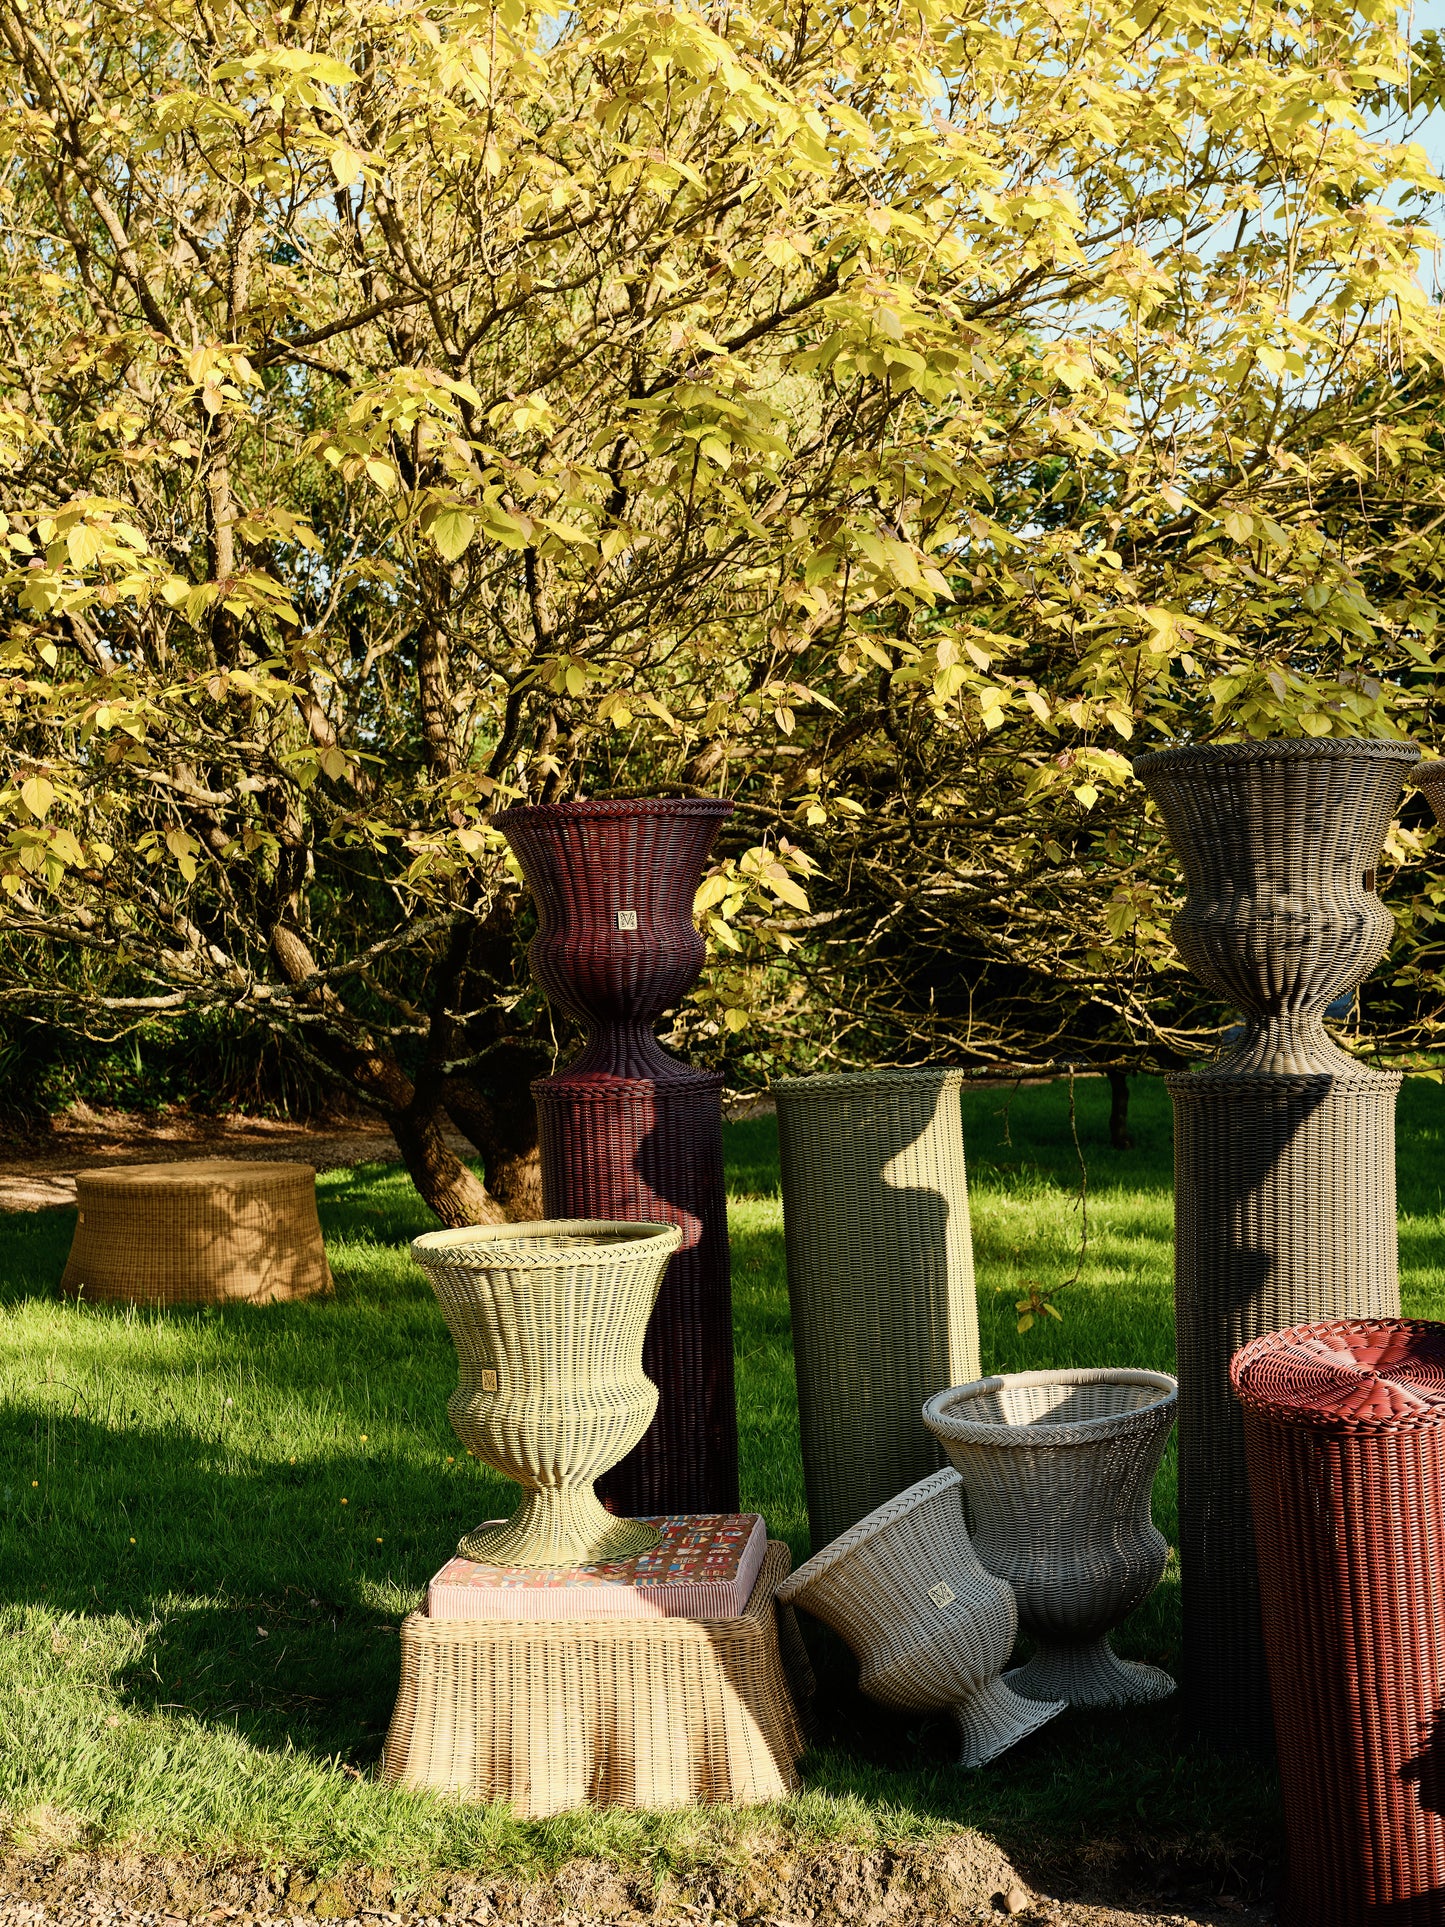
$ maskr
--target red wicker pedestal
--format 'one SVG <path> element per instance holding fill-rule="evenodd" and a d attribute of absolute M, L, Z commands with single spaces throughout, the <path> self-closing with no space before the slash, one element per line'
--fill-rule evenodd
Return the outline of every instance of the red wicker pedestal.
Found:
<path fill-rule="evenodd" d="M 1230 1373 L 1243 1410 L 1262 1614 L 1287 1829 L 1288 1883 L 1279 1918 L 1291 1927 L 1434 1927 L 1445 1921 L 1445 1371 L 1445 1325 L 1393 1320 L 1346 1320 L 1300 1326 L 1257 1339 L 1238 1353 Z"/>
<path fill-rule="evenodd" d="M 538 907 L 539 930 L 528 951 L 533 973 L 551 1000 L 586 1024 L 588 1042 L 562 1073 L 536 1082 L 544 1209 L 548 1216 L 676 1223 L 685 1236 L 669 1267 L 644 1344 L 644 1370 L 660 1388 L 658 1415 L 640 1444 L 596 1485 L 606 1504 L 619 1514 L 730 1513 L 739 1507 L 729 1254 L 721 1138 L 721 1076 L 696 1070 L 668 1054 L 651 1032 L 655 1020 L 678 1003 L 700 973 L 706 948 L 693 923 L 692 904 L 710 846 L 732 805 L 707 799 L 579 802 L 514 808 L 496 819 L 514 850 Z"/>

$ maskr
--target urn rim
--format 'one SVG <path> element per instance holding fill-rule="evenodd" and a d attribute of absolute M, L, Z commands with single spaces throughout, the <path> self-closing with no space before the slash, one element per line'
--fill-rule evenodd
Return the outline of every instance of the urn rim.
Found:
<path fill-rule="evenodd" d="M 639 799 L 575 799 L 549 804 L 515 804 L 496 814 L 492 820 L 495 827 L 505 830 L 508 825 L 520 827 L 532 823 L 544 825 L 605 820 L 633 820 L 649 818 L 704 818 L 720 822 L 734 813 L 735 806 L 730 800 L 709 798 L 643 798 Z"/>
<path fill-rule="evenodd" d="M 1420 762 L 1411 773 L 1411 781 L 1418 787 L 1423 789 L 1428 785 L 1445 783 L 1445 759 L 1437 758 L 1428 758 Z"/>
<path fill-rule="evenodd" d="M 680 1227 L 653 1222 L 592 1219 L 550 1219 L 485 1226 L 464 1226 L 425 1233 L 412 1241 L 411 1251 L 419 1263 L 473 1260 L 477 1265 L 499 1270 L 552 1270 L 650 1263 L 677 1250 L 683 1240 Z"/>
<path fill-rule="evenodd" d="M 1178 1382 L 1172 1375 L 1140 1367 L 1059 1369 L 994 1375 L 935 1393 L 922 1407 L 923 1425 L 943 1443 L 982 1444 L 1025 1450 L 1099 1442 L 1133 1429 L 1177 1408 Z M 1112 1413 L 1053 1421 L 1046 1415 L 1025 1423 L 965 1415 L 956 1408 L 1002 1388 L 1047 1386 L 1080 1387 L 1111 1384 L 1151 1388 L 1160 1394 L 1154 1400 Z"/>
<path fill-rule="evenodd" d="M 945 1466 L 867 1513 L 797 1568 L 779 1587 L 778 1598 L 789 1604 L 810 1584 L 821 1578 L 880 1532 L 922 1506 L 956 1488 L 959 1498 L 959 1525 L 961 1534 L 967 1537 L 962 1512 L 962 1477 L 953 1466 Z"/>
<path fill-rule="evenodd" d="M 969 1074 L 959 1066 L 917 1066 L 830 1073 L 776 1079 L 769 1088 L 772 1095 L 792 1098 L 856 1096 L 864 1098 L 896 1091 L 912 1094 L 928 1089 L 943 1091 L 962 1090 Z"/>
<path fill-rule="evenodd" d="M 1136 777 L 1191 768 L 1201 771 L 1262 762 L 1301 762 L 1357 759 L 1362 762 L 1397 762 L 1408 765 L 1419 762 L 1422 753 L 1418 745 L 1403 738 L 1315 738 L 1297 739 L 1271 738 L 1233 743 L 1176 743 L 1135 756 L 1131 766 Z"/>

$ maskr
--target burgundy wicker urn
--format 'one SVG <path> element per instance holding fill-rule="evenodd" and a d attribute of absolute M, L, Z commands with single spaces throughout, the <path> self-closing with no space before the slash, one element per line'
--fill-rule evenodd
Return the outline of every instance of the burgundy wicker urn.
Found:
<path fill-rule="evenodd" d="M 536 1081 L 544 1209 L 548 1216 L 670 1222 L 682 1229 L 684 1242 L 671 1261 L 648 1332 L 643 1363 L 661 1393 L 657 1416 L 642 1442 L 596 1487 L 610 1508 L 624 1514 L 731 1512 L 738 1503 L 730 1273 L 721 1136 L 722 1076 L 693 1069 L 665 1050 L 651 1027 L 697 980 L 706 952 L 691 915 L 694 896 L 717 829 L 733 806 L 710 798 L 636 801 L 584 801 L 512 808 L 498 817 L 534 897 L 540 923 L 528 959 L 550 1002 L 575 1016 L 588 1031 L 583 1050 L 561 1073 Z"/>

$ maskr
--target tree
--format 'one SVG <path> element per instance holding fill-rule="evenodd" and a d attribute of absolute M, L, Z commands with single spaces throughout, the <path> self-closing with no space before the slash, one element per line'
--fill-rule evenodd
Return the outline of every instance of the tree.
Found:
<path fill-rule="evenodd" d="M 553 15 L 522 4 L 103 4 L 70 16 L 1 0 L 7 365 L 0 370 L 1 496 L 12 558 L 0 701 L 14 762 L 1 798 L 5 1000 L 103 1033 L 146 1012 L 224 1007 L 284 1030 L 382 1108 L 426 1198 L 448 1223 L 527 1208 L 528 1076 L 551 1056 L 547 1028 L 517 964 L 526 913 L 490 814 L 508 798 L 686 789 L 736 794 L 740 826 L 699 900 L 720 966 L 678 1032 L 757 1070 L 775 1056 L 963 1047 L 982 1060 L 1085 1039 L 1178 1047 L 1181 1010 L 1160 983 L 1163 866 L 1129 783 L 1126 747 L 1158 728 L 1353 731 L 1406 721 L 1434 696 L 1439 318 L 1417 278 L 1433 175 L 1395 125 L 1409 111 L 1409 57 L 1390 9 L 1029 4 L 1012 10 L 624 4 Z M 445 1148 L 448 1112 L 482 1149 L 489 1192 Z"/>

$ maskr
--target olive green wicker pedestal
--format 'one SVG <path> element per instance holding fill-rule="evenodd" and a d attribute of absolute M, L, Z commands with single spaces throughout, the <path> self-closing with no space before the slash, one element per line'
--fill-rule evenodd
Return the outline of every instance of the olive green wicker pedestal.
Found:
<path fill-rule="evenodd" d="M 543 1817 L 588 1804 L 662 1809 L 704 1802 L 757 1804 L 784 1798 L 798 1787 L 796 1763 L 805 1745 L 780 1653 L 776 1589 L 791 1567 L 787 1547 L 771 1543 L 748 1606 L 738 1618 L 695 1620 L 676 1618 L 539 1621 L 432 1620 L 413 1613 L 402 1626 L 401 1685 L 383 1759 L 385 1783 L 482 1800 L 506 1800 L 524 1817 Z"/>
<path fill-rule="evenodd" d="M 67 1295 L 91 1302 L 127 1302 L 162 1306 L 173 1303 L 270 1302 L 303 1298 L 330 1289 L 331 1279 L 316 1209 L 314 1167 L 302 1162 L 205 1159 L 96 1169 L 77 1175 L 78 1223 L 60 1289 Z"/>
<path fill-rule="evenodd" d="M 934 1393 L 979 1376 L 979 1338 L 960 1102 L 961 1071 L 920 1069 L 782 1080 L 776 1085 L 788 1279 L 799 1398 L 801 1435 L 812 1547 L 820 1551 L 873 1511 L 941 1467 L 942 1453 L 920 1422 L 921 1407 Z"/>

